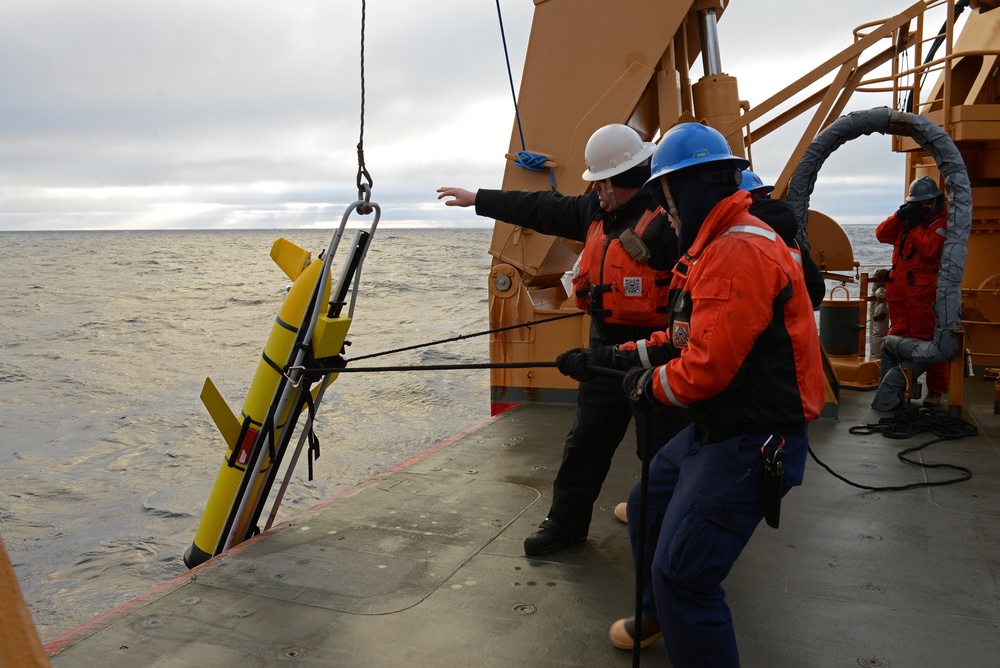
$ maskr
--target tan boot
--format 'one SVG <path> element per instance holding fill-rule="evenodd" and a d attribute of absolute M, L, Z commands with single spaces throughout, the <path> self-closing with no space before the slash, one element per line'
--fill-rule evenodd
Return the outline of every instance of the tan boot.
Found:
<path fill-rule="evenodd" d="M 620 619 L 612 624 L 609 631 L 609 638 L 614 647 L 624 650 L 632 650 L 634 646 L 635 617 L 624 618 Z M 657 640 L 662 637 L 659 624 L 656 620 L 643 615 L 642 634 L 640 641 L 640 649 L 646 648 Z"/>
<path fill-rule="evenodd" d="M 617 504 L 613 511 L 614 517 L 624 524 L 628 524 L 627 509 L 627 502 L 622 502 Z"/>

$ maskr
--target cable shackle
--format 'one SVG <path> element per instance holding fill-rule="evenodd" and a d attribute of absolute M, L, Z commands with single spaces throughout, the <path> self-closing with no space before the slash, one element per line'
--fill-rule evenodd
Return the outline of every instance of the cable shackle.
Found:
<path fill-rule="evenodd" d="M 362 215 L 369 215 L 374 211 L 373 206 L 370 202 L 372 182 L 365 169 L 364 173 L 368 179 L 368 182 L 364 184 L 361 183 L 361 178 L 362 170 L 359 170 L 358 181 L 358 201 L 350 206 L 355 207 L 357 212 Z"/>

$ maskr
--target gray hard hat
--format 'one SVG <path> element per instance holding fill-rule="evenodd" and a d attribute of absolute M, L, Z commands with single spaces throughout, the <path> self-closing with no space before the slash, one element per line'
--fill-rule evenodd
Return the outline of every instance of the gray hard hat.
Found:
<path fill-rule="evenodd" d="M 908 193 L 907 202 L 921 202 L 935 198 L 943 194 L 938 187 L 936 182 L 930 177 L 924 176 L 915 180 L 910 184 Z"/>

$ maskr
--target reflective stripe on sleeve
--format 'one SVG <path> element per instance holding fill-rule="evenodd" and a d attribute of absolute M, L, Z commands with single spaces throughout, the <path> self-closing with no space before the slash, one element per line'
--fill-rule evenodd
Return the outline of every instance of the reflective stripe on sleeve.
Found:
<path fill-rule="evenodd" d="M 685 408 L 688 406 L 679 402 L 671 390 L 667 380 L 666 371 L 666 365 L 661 365 L 657 370 L 657 372 L 661 387 L 668 400 L 671 404 L 680 407 Z"/>
<path fill-rule="evenodd" d="M 642 363 L 643 368 L 648 369 L 652 368 L 652 365 L 648 355 L 648 352 L 645 339 L 637 342 L 637 351 Z"/>

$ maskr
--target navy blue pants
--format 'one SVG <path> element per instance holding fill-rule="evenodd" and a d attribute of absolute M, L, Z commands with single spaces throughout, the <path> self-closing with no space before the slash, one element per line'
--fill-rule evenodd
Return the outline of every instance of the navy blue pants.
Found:
<path fill-rule="evenodd" d="M 701 443 L 694 425 L 687 427 L 656 453 L 650 464 L 644 543 L 644 564 L 637 568 L 643 579 L 643 613 L 659 621 L 670 661 L 673 668 L 740 666 L 732 617 L 721 584 L 763 517 L 763 460 L 759 450 L 769 434 L 744 435 L 707 445 Z M 804 427 L 800 437 L 785 437 L 785 490 L 801 483 L 807 449 L 807 440 Z M 634 556 L 638 554 L 638 537 L 640 486 L 637 482 L 628 498 L 628 527 Z"/>

